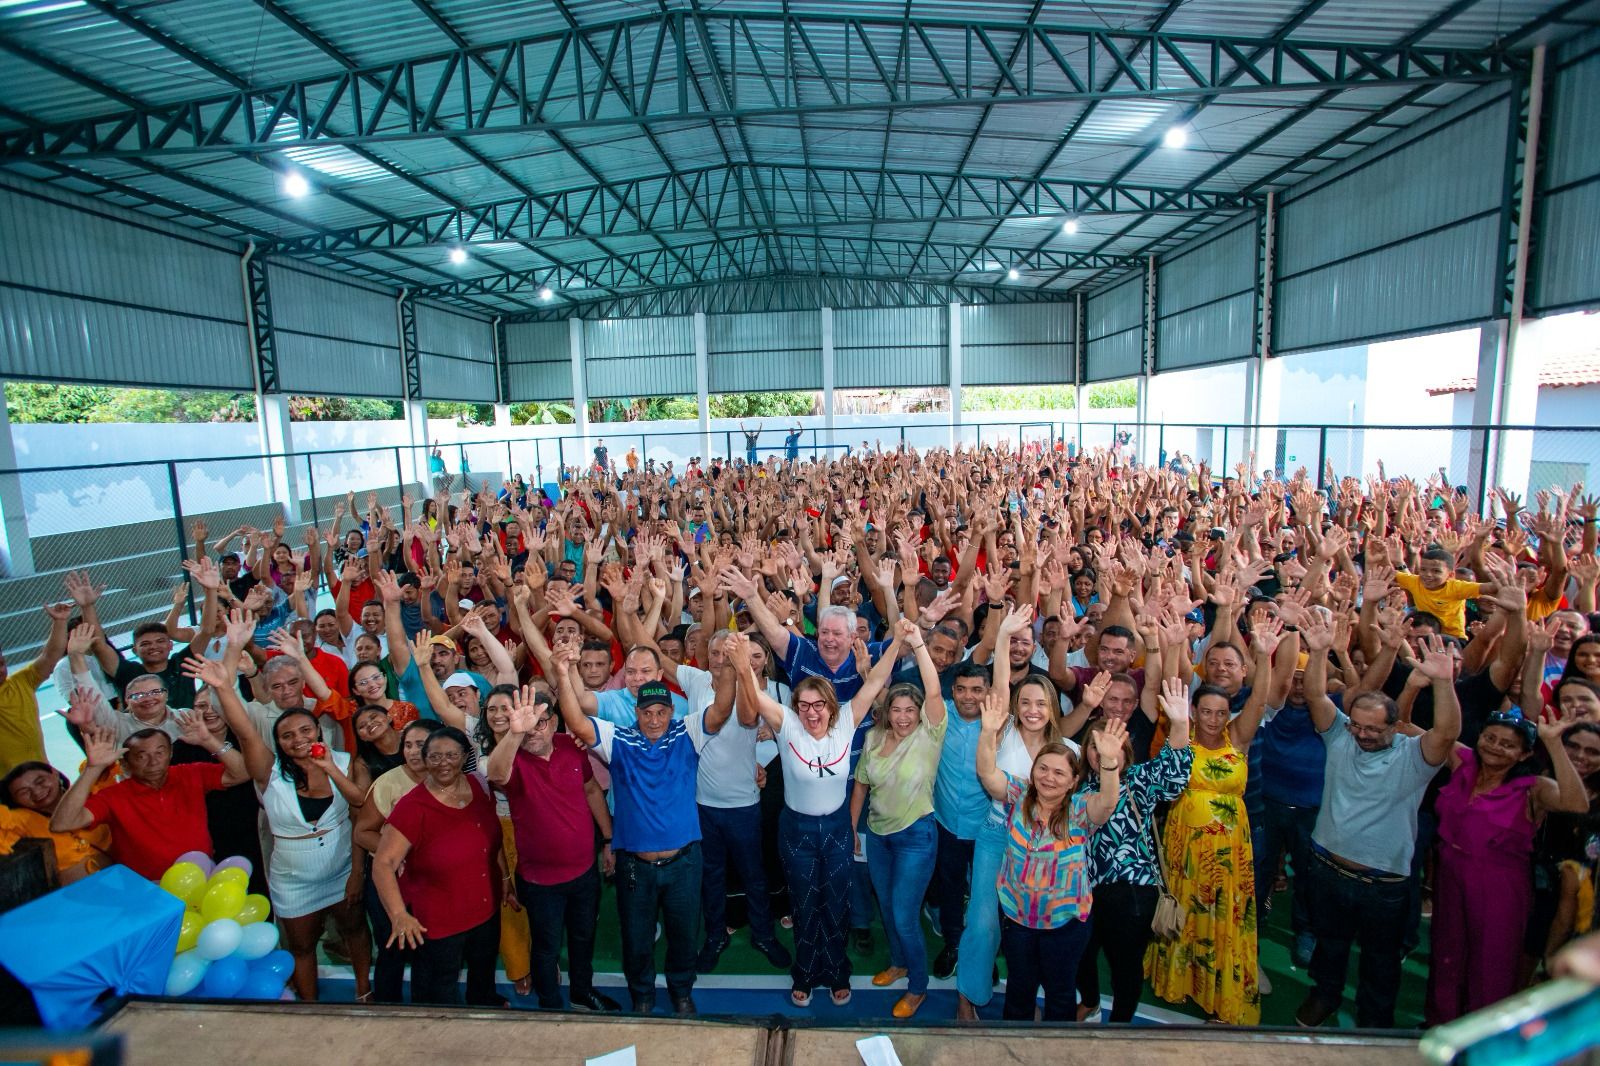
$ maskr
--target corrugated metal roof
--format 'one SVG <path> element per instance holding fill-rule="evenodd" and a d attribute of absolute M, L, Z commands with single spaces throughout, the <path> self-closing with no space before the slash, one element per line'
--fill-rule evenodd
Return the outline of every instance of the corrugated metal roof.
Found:
<path fill-rule="evenodd" d="M 216 97 L 239 85 L 265 88 L 369 66 L 355 81 L 369 103 L 383 91 L 384 64 L 420 59 L 413 84 L 402 78 L 382 119 L 359 131 L 345 110 L 325 117 L 329 135 L 405 136 L 360 144 L 289 144 L 258 158 L 232 151 L 180 154 L 148 149 L 149 161 L 103 158 L 15 161 L 11 171 L 225 236 L 329 237 L 344 243 L 312 253 L 319 262 L 387 283 L 497 282 L 504 271 L 585 265 L 623 289 L 725 276 L 764 276 L 773 270 L 860 272 L 863 261 L 842 252 L 850 238 L 958 246 L 1129 254 L 1167 247 L 1219 220 L 1178 214 L 1088 216 L 1071 238 L 1060 233 L 1058 219 L 1003 202 L 988 208 L 966 196 L 953 222 L 930 197 L 912 221 L 898 200 L 869 217 L 859 189 L 829 171 L 815 185 L 740 195 L 737 183 L 674 175 L 741 164 L 849 168 L 866 189 L 880 165 L 952 179 L 956 170 L 1013 175 L 1018 191 L 1039 179 L 1235 190 L 1296 182 L 1422 119 L 1470 86 L 1348 88 L 1326 100 L 1310 89 L 1192 98 L 1021 101 L 1003 94 L 991 105 L 884 107 L 893 93 L 933 94 L 971 70 L 975 92 L 1007 83 L 987 49 L 990 44 L 1030 94 L 1074 88 L 1029 26 L 1147 29 L 1261 40 L 1290 26 L 1293 41 L 1483 48 L 1556 9 L 1554 0 L 1481 0 L 1443 19 L 1450 0 L 1331 0 L 1307 9 L 1307 0 L 1108 0 L 990 0 L 920 0 L 908 6 L 918 32 L 905 27 L 906 0 L 740 0 L 737 12 L 751 21 L 732 32 L 724 4 L 700 4 L 712 32 L 702 38 L 690 0 L 565 0 L 565 4 L 495 0 L 138 0 L 117 4 L 115 16 L 73 0 L 7 0 L 0 8 L 0 130 Z M 466 112 L 460 78 L 433 100 L 423 90 L 458 41 L 483 50 L 463 67 L 481 90 L 498 42 L 547 37 L 522 55 L 518 72 L 532 97 L 546 72 L 581 55 L 587 79 L 580 95 L 555 76 L 541 115 L 561 122 L 592 114 L 606 124 L 561 130 L 411 136 L 415 110 L 457 126 Z M 656 72 L 654 107 L 677 92 L 678 47 L 649 24 L 664 12 L 689 26 L 682 56 L 695 81 L 687 95 L 720 106 L 730 90 L 742 107 L 836 102 L 812 63 L 852 73 L 841 108 L 635 125 L 617 92 L 595 96 L 609 33 L 587 50 L 567 47 L 566 31 L 629 21 L 613 71 L 617 81 Z M 423 243 L 451 210 L 629 182 L 626 205 L 599 212 L 579 194 L 558 201 L 584 232 L 519 230 L 475 244 L 468 264 L 450 265 L 444 243 Z M 533 291 L 505 288 L 441 294 L 484 312 L 534 308 Z M 1072 285 L 1102 272 L 1027 270 L 1017 284 Z M 292 198 L 280 185 L 284 166 L 298 168 L 314 186 L 310 197 Z M 1183 115 L 1191 137 L 1185 149 L 1150 148 Z M 691 188 L 722 190 L 696 210 L 676 210 Z M 329 100 L 329 85 L 312 85 L 304 98 L 309 119 Z M 1158 54 L 1163 85 L 1181 84 L 1183 73 L 1170 56 Z M 800 56 L 798 81 L 777 84 L 786 53 Z M 1099 82 L 1116 69 L 1104 47 L 1094 48 Z M 891 89 L 873 78 L 870 51 L 897 80 Z M 976 18 L 988 24 L 987 44 L 977 46 L 965 27 Z M 1082 65 L 1087 50 L 1068 43 L 1065 57 Z M 892 270 L 894 260 L 868 257 L 867 268 Z M 294 137 L 293 109 L 275 135 Z M 860 223 L 837 224 L 842 202 Z M 963 60 L 939 66 L 929 49 Z M 509 84 L 496 106 L 516 106 Z M 681 231 L 658 220 L 682 215 Z M 1571 33 L 1559 22 L 1544 37 Z M 258 99 L 257 121 L 272 108 Z"/>

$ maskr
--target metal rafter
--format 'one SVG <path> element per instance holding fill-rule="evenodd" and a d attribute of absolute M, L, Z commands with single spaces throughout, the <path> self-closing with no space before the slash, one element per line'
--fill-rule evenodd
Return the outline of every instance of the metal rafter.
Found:
<path fill-rule="evenodd" d="M 798 276 L 776 273 L 725 282 L 704 282 L 617 297 L 580 301 L 508 318 L 511 322 L 556 321 L 575 317 L 615 318 L 706 313 L 744 313 L 831 308 L 944 306 L 952 302 L 967 304 L 1040 302 L 1039 296 L 1030 290 L 979 285 L 855 276 Z"/>
<path fill-rule="evenodd" d="M 350 144 L 613 126 L 641 127 L 757 116 L 969 107 L 1001 103 L 1085 101 L 1114 98 L 1203 99 L 1221 94 L 1489 81 L 1525 69 L 1526 56 L 1495 49 L 1384 46 L 967 20 L 857 18 L 852 16 L 669 11 L 471 48 L 459 48 L 263 87 L 236 89 L 167 105 L 127 105 L 113 113 L 35 128 L 0 132 L 0 161 L 41 157 L 154 155 L 167 153 L 276 150 L 296 146 Z M 715 105 L 690 90 L 695 74 L 675 53 L 688 17 L 701 17 L 744 68 L 762 71 L 741 100 Z M 909 61 L 891 71 L 881 57 L 905 33 Z M 1019 34 L 1024 42 L 1014 63 L 1001 53 Z M 401 86 L 426 107 L 401 105 Z M 911 68 L 935 73 L 913 81 Z M 776 48 L 787 36 L 797 47 Z"/>
<path fill-rule="evenodd" d="M 1247 186 L 1247 192 L 1263 191 L 1291 171 L 1309 161 L 1319 158 L 1333 147 L 1346 142 L 1349 138 L 1418 101 L 1429 92 L 1432 86 L 1420 86 L 1284 164 Z M 1196 177 L 1189 187 L 1197 187 L 1229 169 L 1337 97 L 1340 90 L 1331 90 L 1322 94 L 1237 150 L 1229 154 Z M 1394 46 L 1397 50 L 1414 45 L 1480 0 L 1458 0 L 1414 29 Z M 1160 245 L 1169 243 L 1183 236 L 1183 226 L 1140 246 L 1133 254 L 1146 254 Z M 1105 240 L 1095 250 L 1102 251 L 1131 232 L 1147 219 L 1140 218 Z M 1096 280 L 1092 278 L 1084 284 L 1093 285 Z"/>
<path fill-rule="evenodd" d="M 1254 206 L 1259 197 L 1221 189 L 1190 189 L 1066 179 L 1025 180 L 1002 175 L 799 165 L 719 165 L 567 189 L 362 224 L 324 234 L 281 240 L 276 251 L 297 254 L 510 241 L 531 242 L 685 232 L 708 218 L 717 230 L 761 228 L 769 230 L 883 223 L 991 220 L 1036 216 L 1231 211 Z M 757 217 L 746 210 L 742 191 L 752 189 L 783 212 L 787 220 L 778 222 L 770 210 Z"/>
<path fill-rule="evenodd" d="M 669 258 L 659 249 L 582 261 L 578 266 L 586 276 L 598 278 L 617 289 L 624 274 L 644 275 L 648 288 L 660 288 L 718 279 L 726 280 L 748 275 L 747 264 L 759 256 L 764 242 L 777 240 L 786 244 L 784 261 L 804 261 L 814 265 L 813 272 L 834 275 L 856 274 L 949 281 L 958 279 L 977 251 L 977 259 L 994 265 L 980 272 L 993 278 L 1003 277 L 1007 265 L 1017 261 L 1023 251 L 1012 247 L 902 240 L 831 235 L 780 236 L 757 233 L 722 241 L 707 241 L 678 245 L 679 258 Z M 554 270 L 534 268 L 448 282 L 416 290 L 419 296 L 452 295 L 508 295 L 555 285 Z M 1030 266 L 1036 269 L 1062 271 L 1116 269 L 1143 261 L 1123 256 L 1050 250 L 1031 255 Z"/>

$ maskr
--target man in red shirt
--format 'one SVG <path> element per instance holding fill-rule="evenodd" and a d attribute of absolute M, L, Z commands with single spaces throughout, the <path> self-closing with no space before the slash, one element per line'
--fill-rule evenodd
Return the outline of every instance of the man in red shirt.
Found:
<path fill-rule="evenodd" d="M 602 860 L 608 874 L 612 873 L 611 820 L 603 792 L 594 777 L 587 754 L 579 749 L 570 734 L 556 732 L 557 720 L 550 696 L 529 686 L 514 706 L 508 731 L 489 756 L 486 776 L 506 794 L 517 844 L 516 892 L 531 921 L 533 981 L 541 1009 L 563 1009 L 557 967 L 563 932 L 567 935 L 572 1009 L 615 1012 L 621 1005 L 592 988 L 593 960 L 601 886 L 595 858 L 595 831 L 597 824 L 605 843 Z"/>
<path fill-rule="evenodd" d="M 51 819 L 51 832 L 75 832 L 103 824 L 111 828 L 111 857 L 145 877 L 157 881 L 180 855 L 193 850 L 210 855 L 213 847 L 208 827 L 205 794 L 250 780 L 242 755 L 205 728 L 198 715 L 181 717 L 182 739 L 219 757 L 221 763 L 172 764 L 172 740 L 164 731 L 146 728 L 130 735 L 120 756 L 127 779 L 93 793 L 94 784 L 120 757 L 114 732 L 87 725 L 82 730 L 87 759 L 85 768 L 61 800 Z"/>

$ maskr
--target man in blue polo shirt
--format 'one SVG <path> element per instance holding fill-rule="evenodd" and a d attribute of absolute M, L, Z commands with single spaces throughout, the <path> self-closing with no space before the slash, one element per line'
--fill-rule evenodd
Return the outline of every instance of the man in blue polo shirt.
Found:
<path fill-rule="evenodd" d="M 831 606 L 818 613 L 816 642 L 792 633 L 766 606 L 763 591 L 754 578 L 731 568 L 722 576 L 722 586 L 744 601 L 758 629 L 771 646 L 792 684 L 812 675 L 830 681 L 841 704 L 853 698 L 863 685 L 863 668 L 857 664 L 852 647 L 857 636 L 855 613 L 847 607 Z M 874 642 L 867 645 L 870 655 L 875 658 L 888 646 L 888 642 Z"/>
<path fill-rule="evenodd" d="M 654 929 L 659 915 L 666 937 L 666 981 L 675 1014 L 696 1014 L 693 997 L 701 898 L 701 834 L 695 794 L 701 748 L 726 724 L 732 707 L 714 704 L 706 710 L 675 720 L 671 693 L 659 679 L 641 683 L 635 695 L 636 729 L 584 714 L 572 677 L 579 649 L 565 644 L 552 653 L 563 720 L 574 738 L 592 749 L 610 768 L 615 809 L 612 846 L 616 861 L 616 893 L 625 974 L 635 1012 L 650 1013 L 655 1005 Z"/>
<path fill-rule="evenodd" d="M 991 686 L 990 668 L 967 660 L 957 667 L 952 683 L 953 698 L 947 701 L 947 730 L 941 750 L 934 791 L 934 811 L 937 833 L 937 852 L 931 887 L 932 900 L 938 908 L 940 932 L 944 945 L 929 971 L 941 980 L 954 974 L 965 924 L 966 898 L 976 839 L 988 815 L 991 803 L 976 772 L 976 752 L 981 729 L 982 708 Z"/>

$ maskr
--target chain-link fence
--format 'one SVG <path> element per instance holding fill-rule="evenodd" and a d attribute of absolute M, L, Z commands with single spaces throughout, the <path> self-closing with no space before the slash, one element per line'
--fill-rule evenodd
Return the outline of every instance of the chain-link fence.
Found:
<path fill-rule="evenodd" d="M 288 454 L 0 470 L 0 515 L 4 521 L 6 568 L 0 578 L 0 648 L 23 657 L 39 646 L 47 630 L 39 606 L 61 596 L 64 572 L 87 567 L 107 589 L 98 609 L 109 635 L 121 644 L 136 623 L 165 616 L 182 576 L 181 562 L 195 551 L 194 523 L 203 523 L 209 545 L 244 527 L 268 529 L 281 517 L 286 541 L 299 554 L 313 528 L 326 532 L 338 506 L 351 499 L 358 514 L 374 504 L 393 509 L 405 494 L 419 501 L 439 490 L 497 489 L 514 474 L 557 495 L 562 470 L 592 468 L 601 440 L 615 469 L 626 471 L 631 450 L 642 468 L 685 470 L 691 459 L 744 459 L 750 446 L 740 430 L 628 433 L 624 423 L 591 426 L 591 433 L 428 446 L 397 446 Z M 797 446 L 801 459 L 832 458 L 861 449 L 998 446 L 1067 452 L 1117 447 L 1144 463 L 1204 462 L 1217 477 L 1229 475 L 1240 462 L 1290 475 L 1303 468 L 1322 485 L 1328 477 L 1409 477 L 1420 481 L 1440 471 L 1479 500 L 1495 469 L 1505 472 L 1506 484 L 1529 498 L 1542 489 L 1600 482 L 1600 430 L 1591 427 L 1251 426 L 1064 421 L 1060 422 L 929 424 L 803 429 Z M 756 440 L 757 457 L 783 456 L 790 427 L 766 428 Z"/>

